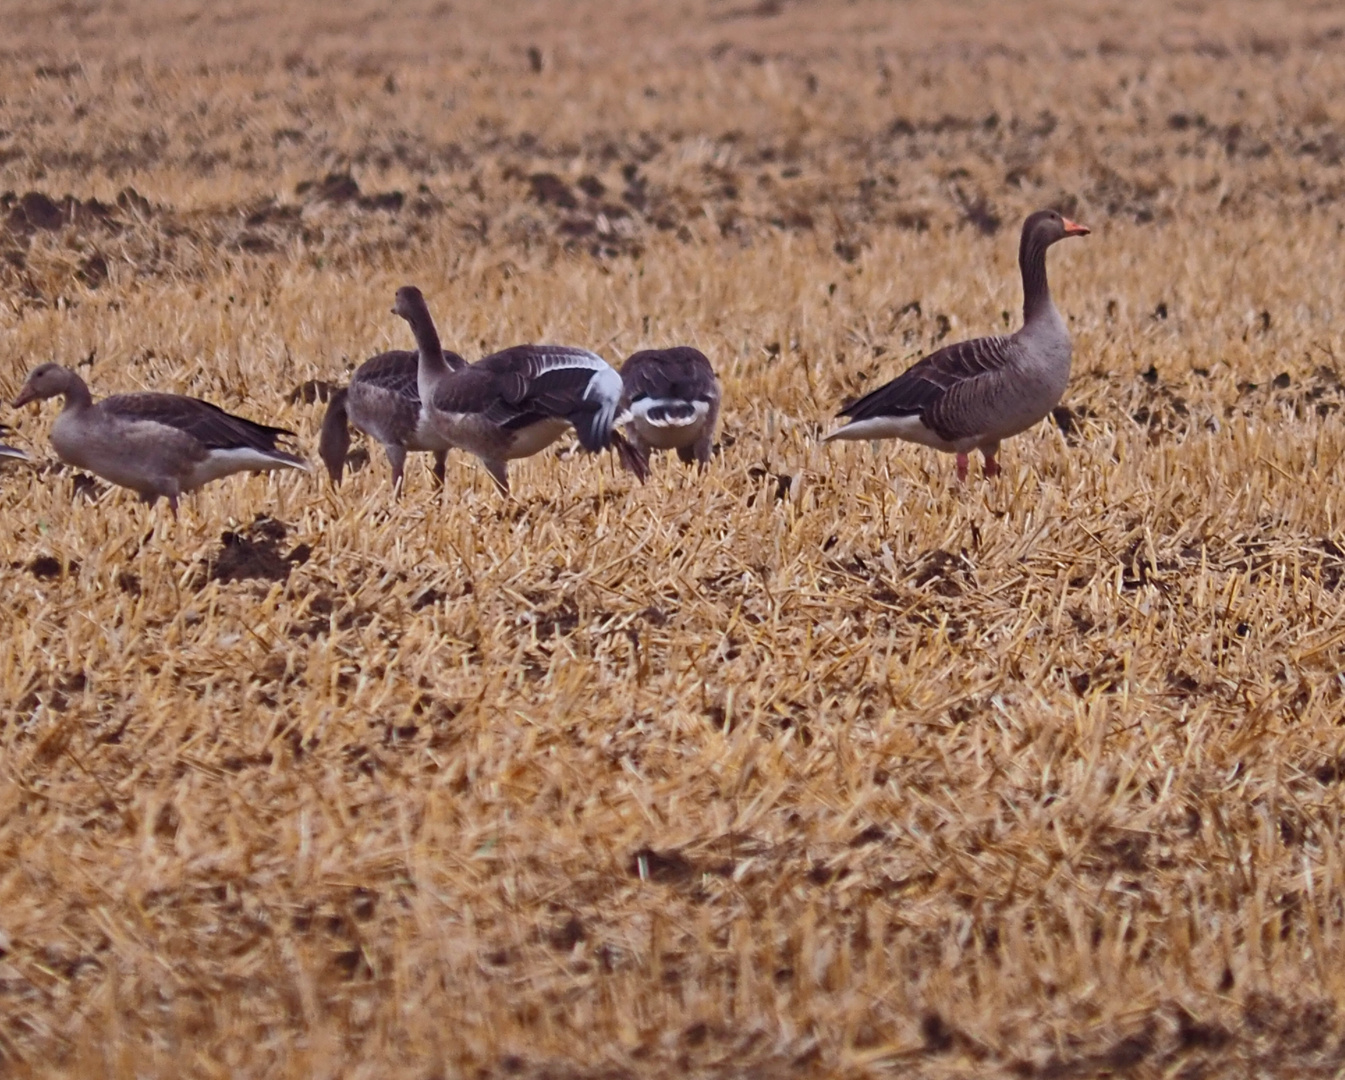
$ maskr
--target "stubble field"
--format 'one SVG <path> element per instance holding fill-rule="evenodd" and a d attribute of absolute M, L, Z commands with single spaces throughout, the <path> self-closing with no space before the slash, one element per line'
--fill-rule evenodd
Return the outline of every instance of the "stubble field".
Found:
<path fill-rule="evenodd" d="M 1345 369 L 1341 242 L 1345 224 L 1345 22 L 1329 5 L 1223 4 L 584 2 L 288 5 L 286 12 L 167 0 L 154 6 L 8 4 L 0 94 L 0 394 L 11 400 L 28 366 L 50 359 L 78 367 L 97 395 L 146 387 L 186 392 L 295 431 L 313 460 L 325 392 L 370 353 L 410 343 L 390 304 L 401 283 L 423 288 L 447 346 L 471 357 L 529 339 L 587 345 L 616 362 L 638 348 L 691 343 L 721 372 L 725 402 L 720 451 L 702 476 L 664 457 L 645 486 L 568 443 L 515 467 L 512 500 L 457 454 L 442 498 L 416 459 L 397 503 L 379 450 L 336 492 L 319 474 L 229 479 L 184 500 L 180 520 L 57 465 L 45 439 L 55 408 L 0 414 L 39 463 L 0 476 L 0 1074 L 90 1076 L 750 1076 L 1089 1077 L 1335 1076 L 1345 1064 L 1342 820 L 1345 543 L 1339 502 Z M 940 343 L 1017 324 L 1017 225 L 1052 204 L 1095 230 L 1050 252 L 1051 284 L 1075 338 L 1075 374 L 1055 420 L 1005 445 L 1003 477 L 956 484 L 950 459 L 914 446 L 819 445 L 837 407 Z"/>

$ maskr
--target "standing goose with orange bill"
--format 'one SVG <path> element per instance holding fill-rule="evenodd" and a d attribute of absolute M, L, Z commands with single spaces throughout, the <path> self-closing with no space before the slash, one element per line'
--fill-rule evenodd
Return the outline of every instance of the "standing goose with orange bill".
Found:
<path fill-rule="evenodd" d="M 62 461 L 137 492 L 149 504 L 165 496 L 176 516 L 179 496 L 232 473 L 287 468 L 308 469 L 302 458 L 276 448 L 279 437 L 294 435 L 286 429 L 261 424 L 229 413 L 203 400 L 174 394 L 146 392 L 115 395 L 94 403 L 87 385 L 77 373 L 52 362 L 32 369 L 14 403 L 16 407 L 63 395 L 64 407 L 51 427 L 50 440 Z"/>
<path fill-rule="evenodd" d="M 1023 225 L 1019 257 L 1024 293 L 1024 323 L 1012 335 L 978 338 L 951 345 L 923 358 L 898 377 L 845 407 L 839 414 L 850 418 L 849 423 L 827 436 L 827 441 L 898 438 L 956 454 L 958 479 L 966 479 L 970 450 L 983 452 L 985 476 L 994 477 L 1001 471 L 996 457 L 1001 441 L 1035 426 L 1058 403 L 1067 384 L 1072 359 L 1069 332 L 1049 293 L 1045 263 L 1047 247 L 1067 237 L 1087 235 L 1090 230 L 1049 209 L 1031 214 Z"/>

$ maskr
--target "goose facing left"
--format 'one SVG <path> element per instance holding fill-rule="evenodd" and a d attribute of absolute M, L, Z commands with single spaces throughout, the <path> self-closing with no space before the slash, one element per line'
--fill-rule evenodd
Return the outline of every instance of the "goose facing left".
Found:
<path fill-rule="evenodd" d="M 149 504 L 164 496 L 176 515 L 178 496 L 235 472 L 309 467 L 302 458 L 277 448 L 277 439 L 294 433 L 236 416 L 200 399 L 166 393 L 146 392 L 115 395 L 95 403 L 85 382 L 76 372 L 51 362 L 32 369 L 14 403 L 15 407 L 54 397 L 64 397 L 64 407 L 51 427 L 50 440 L 58 456 L 68 464 L 89 471 L 116 485 L 134 490 Z"/>

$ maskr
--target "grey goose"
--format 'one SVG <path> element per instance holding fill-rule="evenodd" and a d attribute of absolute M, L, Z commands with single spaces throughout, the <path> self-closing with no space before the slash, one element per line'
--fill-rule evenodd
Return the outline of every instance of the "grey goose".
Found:
<path fill-rule="evenodd" d="M 1050 209 L 1032 213 L 1023 224 L 1019 255 L 1024 294 L 1023 326 L 1013 334 L 973 339 L 948 346 L 924 357 L 896 378 L 843 408 L 839 415 L 851 418 L 849 423 L 827 436 L 827 440 L 898 438 L 956 454 L 958 479 L 966 480 L 969 452 L 978 449 L 983 453 L 985 476 L 994 477 L 1001 471 L 996 457 L 1001 441 L 1024 431 L 1041 421 L 1059 401 L 1068 381 L 1071 359 L 1070 334 L 1049 293 L 1045 261 L 1047 248 L 1066 237 L 1087 235 L 1091 230 Z"/>
<path fill-rule="evenodd" d="M 628 420 L 626 427 L 627 435 L 637 452 L 647 456 L 651 449 L 676 450 L 682 462 L 705 465 L 709 462 L 720 408 L 720 386 L 707 356 L 695 348 L 679 346 L 670 348 L 638 351 L 629 357 L 621 368 Z"/>
<path fill-rule="evenodd" d="M 412 285 L 398 289 L 392 311 L 409 323 L 417 344 L 417 351 L 394 350 L 375 355 L 359 366 L 346 387 L 332 394 L 320 431 L 319 453 L 335 485 L 341 482 L 350 444 L 350 424 L 382 445 L 391 466 L 394 491 L 401 492 L 407 452 L 424 451 L 434 454 L 434 478 L 440 487 L 444 480 L 446 455 L 452 444 L 441 435 L 422 403 L 426 398 L 421 385 L 433 386 L 451 371 L 466 367 L 466 361 L 455 352 L 444 350 L 421 291 Z"/>
<path fill-rule="evenodd" d="M 309 468 L 302 458 L 277 448 L 277 439 L 294 433 L 233 415 L 201 399 L 153 391 L 115 395 L 94 403 L 87 385 L 77 373 L 54 363 L 46 363 L 30 371 L 14 403 L 15 407 L 63 395 L 65 405 L 50 429 L 51 444 L 62 461 L 137 492 L 149 504 L 164 496 L 176 515 L 179 496 L 214 480 L 241 471 L 264 471 L 279 468 Z"/>
<path fill-rule="evenodd" d="M 614 448 L 624 466 L 643 480 L 647 475 L 647 461 L 615 428 L 623 392 L 621 376 L 599 355 L 577 347 L 527 344 L 501 350 L 440 379 L 432 394 L 430 419 L 444 440 L 477 456 L 502 491 L 508 493 L 507 461 L 534 455 L 557 440 L 569 426 L 574 428 L 581 445 L 591 453 Z"/>

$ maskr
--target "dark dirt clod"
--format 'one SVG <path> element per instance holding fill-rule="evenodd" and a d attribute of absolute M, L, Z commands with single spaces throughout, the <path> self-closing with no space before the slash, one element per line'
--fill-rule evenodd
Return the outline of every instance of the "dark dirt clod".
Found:
<path fill-rule="evenodd" d="M 208 561 L 200 585 L 210 580 L 223 583 L 253 579 L 283 582 L 295 566 L 304 564 L 311 555 L 311 546 L 302 543 L 282 557 L 279 548 L 288 531 L 284 523 L 260 514 L 248 527 L 238 531 L 227 531 L 221 534 L 219 552 Z"/>
<path fill-rule="evenodd" d="M 40 580 L 53 580 L 66 575 L 74 576 L 78 574 L 79 568 L 79 562 L 72 562 L 68 564 L 62 564 L 60 560 L 50 555 L 39 555 L 29 563 L 27 569 L 32 576 Z"/>
<path fill-rule="evenodd" d="M 564 209 L 575 209 L 580 204 L 568 184 L 556 174 L 547 172 L 532 173 L 528 178 L 531 197 L 537 202 L 544 205 L 549 204 Z"/>

